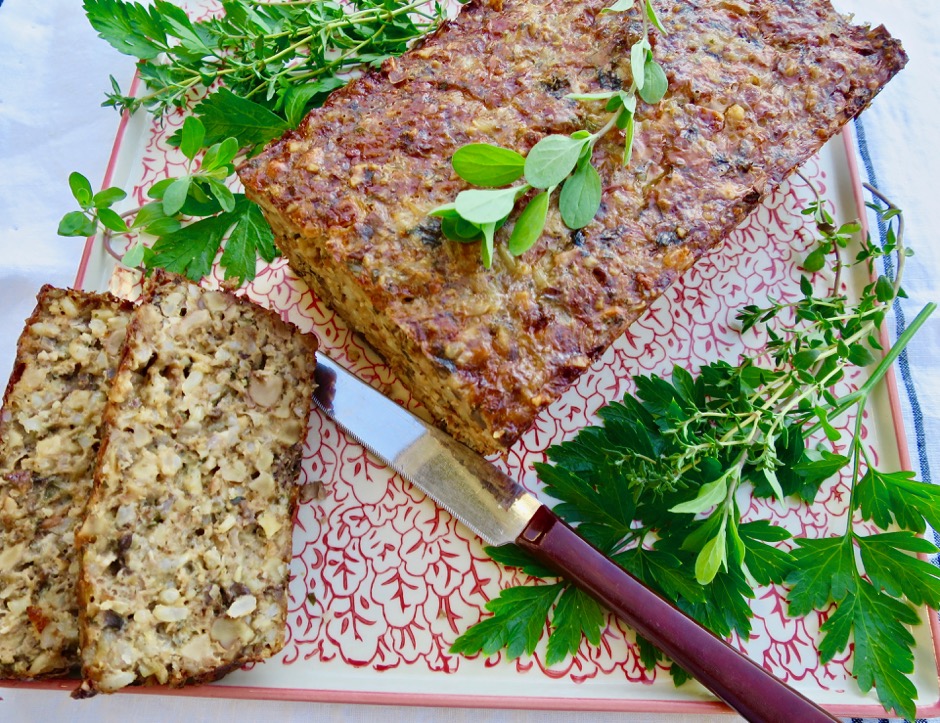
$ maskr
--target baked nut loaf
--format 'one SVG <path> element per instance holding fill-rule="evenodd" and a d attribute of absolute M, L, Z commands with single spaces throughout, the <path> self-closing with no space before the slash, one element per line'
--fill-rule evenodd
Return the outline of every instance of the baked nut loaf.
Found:
<path fill-rule="evenodd" d="M 488 142 L 525 152 L 546 135 L 600 127 L 609 117 L 600 103 L 578 103 L 564 96 L 630 86 L 630 47 L 641 35 L 642 2 L 626 13 L 600 14 L 612 0 L 471 0 L 456 18 L 411 51 L 334 93 L 325 105 L 238 170 L 249 196 L 261 205 L 289 262 L 308 284 L 380 352 L 413 393 L 454 436 L 485 453 L 507 448 L 684 270 L 727 235 L 768 193 L 864 107 L 906 61 L 902 48 L 883 28 L 854 27 L 824 0 L 677 0 L 656 5 L 668 34 L 652 33 L 653 53 L 666 71 L 670 87 L 662 103 L 638 107 L 633 160 L 622 166 L 623 135 L 607 134 L 593 152 L 605 192 L 597 218 L 580 232 L 566 229 L 553 202 L 542 240 L 523 256 L 512 259 L 504 249 L 513 220 L 497 234 L 497 252 L 492 271 L 481 267 L 478 246 L 442 240 L 439 221 L 426 215 L 467 187 L 450 168 L 451 155 L 466 142 Z"/>
<path fill-rule="evenodd" d="M 81 698 L 131 685 L 171 685 L 210 681 L 243 664 L 264 659 L 281 649 L 285 639 L 288 571 L 299 466 L 311 404 L 316 342 L 274 314 L 226 291 L 209 291 L 160 271 L 151 278 L 129 328 L 125 351 L 109 396 L 92 494 L 84 523 L 77 536 L 80 557 L 79 598 L 83 683 L 74 695 Z"/>
<path fill-rule="evenodd" d="M 91 489 L 99 428 L 110 381 L 116 369 L 131 307 L 111 296 L 43 286 L 38 296 L 36 307 L 19 340 L 14 367 L 0 413 L 0 677 L 25 679 L 61 675 L 78 666 L 78 614 L 75 590 L 79 567 L 74 550 L 74 534 L 82 519 Z"/>

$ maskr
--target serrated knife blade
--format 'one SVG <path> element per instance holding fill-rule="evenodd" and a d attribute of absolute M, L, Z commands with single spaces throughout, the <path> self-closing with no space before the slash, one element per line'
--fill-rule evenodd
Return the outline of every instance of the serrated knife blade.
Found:
<path fill-rule="evenodd" d="M 428 424 L 353 375 L 323 353 L 317 353 L 315 404 L 356 440 L 451 513 L 485 541 L 495 546 L 513 542 L 596 598 L 749 721 L 775 723 L 834 721 L 838 720 L 704 628 L 595 549 L 524 488 L 473 451 Z"/>

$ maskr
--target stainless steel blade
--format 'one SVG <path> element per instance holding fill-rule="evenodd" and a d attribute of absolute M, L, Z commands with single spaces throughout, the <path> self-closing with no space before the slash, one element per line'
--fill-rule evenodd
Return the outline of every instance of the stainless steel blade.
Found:
<path fill-rule="evenodd" d="M 526 526 L 540 505 L 538 499 L 481 456 L 425 422 L 356 377 L 327 356 L 317 353 L 315 404 L 364 446 L 428 495 L 489 544 L 500 545 L 513 542 Z"/>

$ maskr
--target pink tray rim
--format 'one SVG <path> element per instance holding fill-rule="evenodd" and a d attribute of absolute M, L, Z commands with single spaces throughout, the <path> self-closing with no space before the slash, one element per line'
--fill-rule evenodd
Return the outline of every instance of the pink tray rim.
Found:
<path fill-rule="evenodd" d="M 452 694 L 414 694 L 322 689 L 275 688 L 248 686 L 204 685 L 178 689 L 141 687 L 127 690 L 134 694 L 180 695 L 197 697 L 432 707 L 619 712 L 729 714 L 733 712 L 721 701 L 693 701 L 644 699 L 622 700 L 617 699 L 483 696 Z M 854 135 L 848 124 L 841 133 L 857 213 L 862 225 L 862 233 L 868 234 L 867 216 L 865 212 L 864 193 L 855 152 Z M 893 366 L 885 376 L 895 435 L 901 464 L 906 469 L 912 468 L 895 374 Z M 826 710 L 836 715 L 859 717 L 884 717 L 885 710 L 877 705 L 825 705 Z M 101 187 L 106 188 L 111 182 L 130 116 L 125 112 L 121 119 Z M 72 690 L 75 681 L 67 680 L 30 682 L 0 681 L 0 687 L 25 687 L 54 690 Z M 81 288 L 95 244 L 95 237 L 89 237 L 86 241 L 74 284 L 75 288 Z M 930 622 L 938 679 L 940 679 L 940 620 L 935 610 L 930 612 Z M 930 704 L 917 706 L 918 718 L 940 715 L 940 698 Z M 885 349 L 890 346 L 886 330 L 883 326 L 880 340 Z M 139 75 L 135 74 L 130 93 L 134 94 L 140 81 Z"/>

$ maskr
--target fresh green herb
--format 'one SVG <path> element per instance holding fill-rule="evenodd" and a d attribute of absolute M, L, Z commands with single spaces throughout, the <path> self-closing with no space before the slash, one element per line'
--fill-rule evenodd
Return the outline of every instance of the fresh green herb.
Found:
<path fill-rule="evenodd" d="M 175 107 L 189 111 L 181 130 L 169 138 L 191 162 L 187 174 L 158 182 L 146 192 L 152 200 L 141 208 L 118 214 L 112 206 L 127 197 L 124 191 L 113 187 L 94 194 L 87 179 L 74 172 L 69 182 L 80 209 L 66 214 L 59 224 L 60 235 L 88 237 L 103 229 L 108 250 L 112 234 L 131 234 L 136 240 L 120 259 L 127 265 L 166 268 L 197 280 L 208 274 L 222 244 L 221 264 L 227 277 L 243 282 L 254 278 L 257 257 L 269 262 L 277 256 L 272 233 L 258 206 L 229 188 L 226 181 L 234 175 L 233 160 L 241 153 L 250 155 L 256 148 L 300 122 L 308 110 L 321 104 L 330 92 L 345 84 L 351 72 L 381 63 L 387 57 L 404 52 L 410 43 L 433 29 L 444 18 L 444 6 L 419 0 L 355 0 L 343 4 L 321 0 L 265 2 L 258 0 L 223 0 L 221 15 L 194 22 L 176 4 L 159 0 L 148 6 L 123 0 L 84 0 L 85 13 L 98 34 L 120 52 L 138 57 L 137 69 L 148 90 L 138 98 L 124 94 L 114 79 L 105 105 L 132 112 L 143 107 L 158 117 Z M 198 168 L 193 164 L 204 149 Z"/>
<path fill-rule="evenodd" d="M 66 236 L 90 236 L 103 229 L 108 249 L 113 233 L 134 235 L 137 240 L 119 260 L 129 267 L 164 268 L 198 281 L 210 273 L 212 265 L 225 238 L 220 264 L 225 270 L 225 278 L 236 278 L 240 283 L 254 278 L 257 256 L 271 262 L 277 255 L 273 235 L 258 206 L 239 193 L 233 193 L 224 182 L 234 173 L 233 163 L 238 152 L 238 143 L 233 137 L 211 145 L 204 153 L 197 167 L 196 162 L 204 143 L 206 129 L 198 118 L 190 116 L 185 119 L 182 130 L 180 149 L 189 161 L 188 172 L 182 176 L 164 179 L 151 187 L 148 193 L 153 200 L 141 207 L 119 215 L 110 206 L 126 197 L 119 188 L 110 188 L 92 195 L 89 180 L 75 172 L 69 178 L 72 191 L 81 208 L 66 215 L 60 224 L 59 233 Z M 156 237 L 152 245 L 144 245 L 142 235 Z"/>
<path fill-rule="evenodd" d="M 442 233 L 451 240 L 467 244 L 481 239 L 481 258 L 485 267 L 490 269 L 494 252 L 493 229 L 486 227 L 493 224 L 498 228 L 506 223 L 520 199 L 528 199 L 514 222 L 508 246 L 511 255 L 520 255 L 532 247 L 542 234 L 547 218 L 547 211 L 552 194 L 560 187 L 558 202 L 562 221 L 572 230 L 583 228 L 593 220 L 602 204 L 602 178 L 591 163 L 596 143 L 615 129 L 624 132 L 623 164 L 628 165 L 632 155 L 637 95 L 648 104 L 657 104 L 667 92 L 668 81 L 664 70 L 653 57 L 648 35 L 650 23 L 665 34 L 651 0 L 643 0 L 643 36 L 631 46 L 632 83 L 627 90 L 567 95 L 570 99 L 583 102 L 606 101 L 606 110 L 613 114 L 595 134 L 582 129 L 568 136 L 554 134 L 542 138 L 524 157 L 515 151 L 484 143 L 469 144 L 456 150 L 451 163 L 458 176 L 470 184 L 495 189 L 484 191 L 473 189 L 460 192 L 455 201 L 433 210 L 430 215 L 442 218 Z M 625 13 L 634 7 L 635 0 L 618 0 L 601 14 Z M 521 179 L 522 183 L 506 189 L 497 188 Z"/>
<path fill-rule="evenodd" d="M 819 252 L 836 270 L 835 283 L 825 292 L 817 291 L 809 277 L 801 279 L 801 298 L 794 302 L 744 306 L 738 317 L 745 329 L 766 324 L 767 343 L 764 358 L 707 364 L 695 377 L 677 366 L 670 379 L 636 377 L 636 392 L 599 411 L 603 426 L 587 427 L 571 440 L 547 450 L 552 464 L 536 465 L 547 495 L 559 501 L 554 510 L 615 561 L 721 636 L 749 634 L 754 585 L 788 584 L 789 613 L 798 616 L 837 605 L 821 629 L 820 658 L 826 663 L 855 640 L 852 672 L 864 692 L 874 687 L 884 708 L 914 719 L 913 638 L 905 627 L 919 622 L 916 606 L 940 606 L 940 570 L 913 555 L 938 553 L 936 546 L 914 534 L 940 522 L 940 488 L 913 480 L 913 473 L 879 471 L 862 435 L 862 418 L 874 387 L 936 306 L 929 303 L 877 365 L 878 333 L 890 303 L 903 294 L 900 282 L 907 250 L 903 246 L 903 220 L 895 206 L 877 208 L 891 228 L 884 248 L 865 240 L 851 259 L 844 260 L 858 224 L 836 225 L 819 198 L 807 208 L 821 236 L 805 265 L 818 270 Z M 510 658 L 534 649 L 548 610 L 552 663 L 577 650 L 583 637 L 595 642 L 605 622 L 595 611 L 566 600 L 574 588 L 561 580 L 533 588 L 508 588 L 486 606 L 494 615 L 466 631 L 454 644 L 456 652 L 489 654 L 507 646 Z M 763 520 L 742 521 L 739 500 L 746 494 L 813 501 L 822 483 L 839 473 L 851 489 L 844 533 L 829 538 L 790 540 L 790 533 Z M 896 278 L 877 276 L 853 303 L 841 293 L 841 272 L 858 263 L 874 275 L 875 262 L 887 253 L 899 258 Z M 520 550 L 489 549 L 494 558 L 536 577 L 548 576 Z M 850 367 L 872 365 L 871 375 L 857 390 L 840 394 L 835 386 Z M 640 641 L 641 659 L 649 669 L 662 657 L 647 641 Z M 846 440 L 833 423 L 848 412 L 854 413 L 853 432 Z M 883 531 L 894 525 L 898 531 L 869 533 L 872 523 Z M 680 683 L 687 676 L 673 667 L 673 675 Z"/>
<path fill-rule="evenodd" d="M 346 82 L 341 76 L 403 53 L 411 42 L 433 30 L 444 17 L 444 7 L 421 0 L 353 0 L 347 4 L 326 0 L 292 0 L 283 3 L 260 0 L 223 0 L 222 14 L 193 22 L 181 8 L 165 0 L 156 0 L 149 6 L 123 0 L 84 0 L 86 16 L 99 35 L 120 52 L 139 58 L 138 71 L 147 86 L 147 94 L 137 98 L 124 94 L 114 79 L 106 104 L 130 112 L 143 107 L 158 116 L 173 108 L 187 108 L 193 100 L 193 91 L 203 92 L 219 80 L 237 98 L 263 106 L 294 126 L 309 108 L 323 102 L 328 93 Z M 228 109 L 231 99 L 213 98 L 206 101 Z M 226 126 L 219 135 L 241 137 Z"/>

